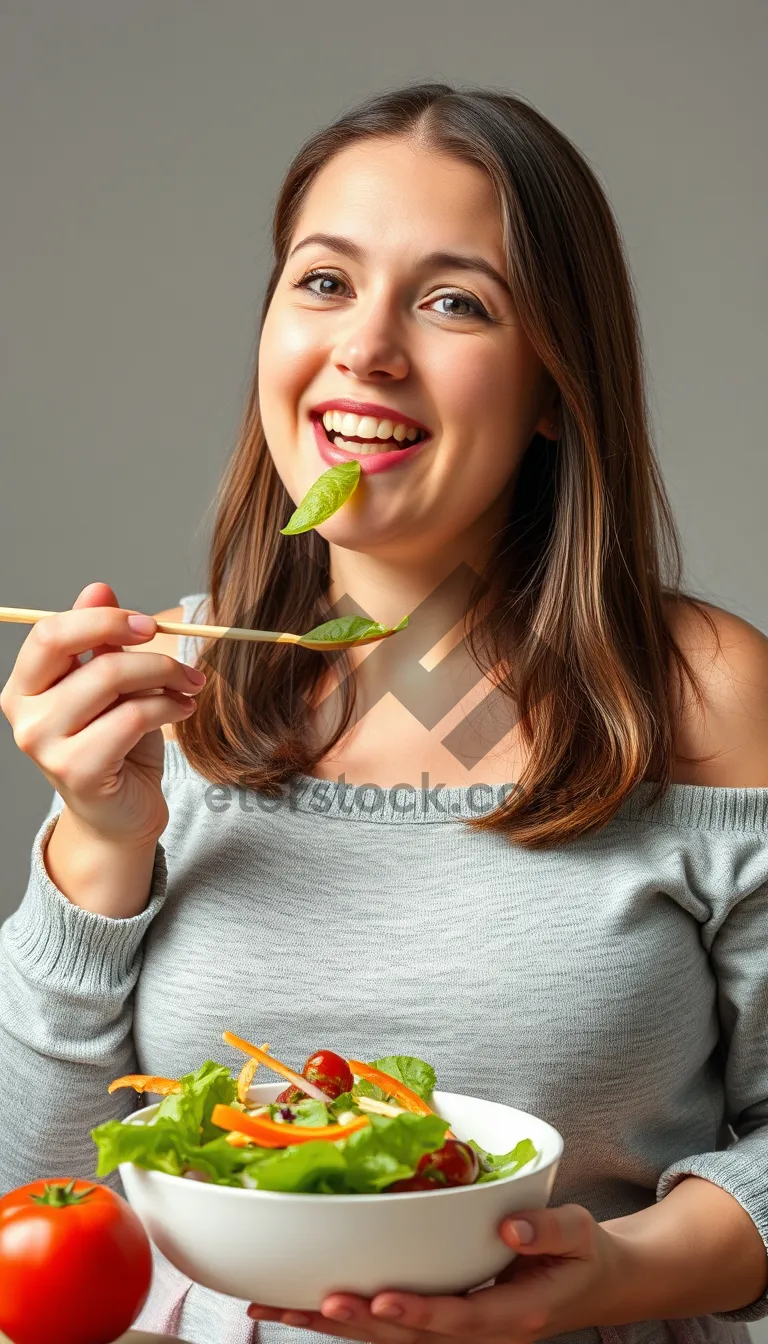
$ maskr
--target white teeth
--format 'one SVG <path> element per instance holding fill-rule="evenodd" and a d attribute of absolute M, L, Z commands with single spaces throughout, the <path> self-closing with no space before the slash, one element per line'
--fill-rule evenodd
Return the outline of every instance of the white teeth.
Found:
<path fill-rule="evenodd" d="M 360 416 L 334 409 L 325 411 L 322 416 L 322 423 L 329 433 L 334 432 L 350 438 L 389 440 L 393 438 L 399 443 L 405 441 L 413 442 L 420 436 L 420 431 L 388 418 L 379 421 L 374 416 Z"/>
<path fill-rule="evenodd" d="M 341 448 L 356 455 L 361 454 L 368 454 L 382 451 L 380 443 L 376 441 L 364 444 L 352 441 L 348 441 L 341 437 L 337 437 L 334 441 L 334 446 Z M 395 448 L 390 451 L 398 451 Z"/>

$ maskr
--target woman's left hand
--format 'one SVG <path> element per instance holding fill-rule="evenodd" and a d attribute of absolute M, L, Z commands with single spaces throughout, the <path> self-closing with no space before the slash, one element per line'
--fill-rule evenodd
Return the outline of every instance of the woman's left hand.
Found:
<path fill-rule="evenodd" d="M 257 1319 L 281 1322 L 338 1338 L 382 1344 L 436 1344 L 440 1340 L 470 1339 L 476 1344 L 527 1344 L 567 1331 L 603 1324 L 617 1324 L 612 1318 L 627 1272 L 620 1239 L 604 1228 L 580 1205 L 568 1205 L 522 1212 L 503 1221 L 499 1230 L 503 1241 L 519 1255 L 490 1287 L 477 1289 L 464 1296 L 423 1296 L 397 1291 L 380 1292 L 371 1300 L 337 1291 L 324 1300 L 321 1312 L 301 1312 L 251 1305 L 249 1314 Z M 524 1240 L 526 1223 L 533 1232 L 531 1240 Z"/>

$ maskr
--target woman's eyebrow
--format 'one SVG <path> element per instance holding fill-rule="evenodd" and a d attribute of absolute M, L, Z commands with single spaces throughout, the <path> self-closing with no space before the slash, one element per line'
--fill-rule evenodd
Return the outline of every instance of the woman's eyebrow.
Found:
<path fill-rule="evenodd" d="M 421 257 L 418 263 L 419 269 L 450 267 L 458 269 L 479 271 L 492 280 L 511 298 L 511 291 L 505 278 L 486 260 L 480 256 L 460 254 L 447 251 L 437 251 Z M 365 252 L 359 245 L 342 236 L 320 233 L 315 233 L 301 240 L 289 254 L 288 261 L 301 249 L 311 245 L 320 245 L 341 253 L 360 264 L 365 260 Z"/>

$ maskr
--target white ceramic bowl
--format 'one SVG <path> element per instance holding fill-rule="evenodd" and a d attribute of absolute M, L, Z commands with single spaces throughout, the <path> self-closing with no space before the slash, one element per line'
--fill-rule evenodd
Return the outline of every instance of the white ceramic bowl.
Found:
<path fill-rule="evenodd" d="M 493 1278 L 516 1257 L 497 1234 L 503 1216 L 548 1204 L 563 1148 L 562 1136 L 545 1121 L 511 1106 L 436 1090 L 432 1104 L 460 1139 L 474 1139 L 489 1152 L 506 1153 L 522 1138 L 530 1137 L 540 1155 L 517 1174 L 495 1182 L 423 1192 L 329 1195 L 241 1189 L 189 1180 L 123 1162 L 119 1169 L 126 1196 L 162 1254 L 191 1279 L 217 1292 L 275 1307 L 317 1310 L 328 1293 L 341 1290 L 369 1297 L 388 1288 L 427 1294 L 460 1293 Z M 251 1086 L 248 1099 L 261 1104 L 275 1100 L 283 1083 Z M 136 1111 L 125 1123 L 148 1123 L 158 1106 Z"/>

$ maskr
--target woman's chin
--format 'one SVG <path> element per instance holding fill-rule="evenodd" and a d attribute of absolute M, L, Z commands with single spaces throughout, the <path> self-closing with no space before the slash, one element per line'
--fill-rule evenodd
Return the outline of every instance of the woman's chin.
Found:
<path fill-rule="evenodd" d="M 374 526 L 371 522 L 360 519 L 344 519 L 333 517 L 313 529 L 330 545 L 343 549 L 360 553 L 373 552 L 393 538 L 395 532 Z"/>

